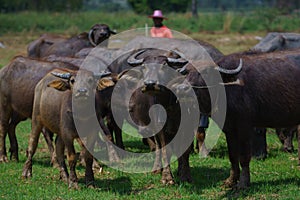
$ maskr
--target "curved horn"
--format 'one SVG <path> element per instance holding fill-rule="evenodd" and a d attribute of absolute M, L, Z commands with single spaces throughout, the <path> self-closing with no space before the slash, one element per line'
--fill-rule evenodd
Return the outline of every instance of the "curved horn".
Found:
<path fill-rule="evenodd" d="M 91 29 L 88 34 L 88 38 L 90 43 L 95 47 L 98 45 L 93 41 L 92 34 L 94 30 L 95 29 Z"/>
<path fill-rule="evenodd" d="M 172 53 L 174 53 L 178 55 L 180 57 L 178 58 L 169 58 L 168 56 L 167 61 L 170 64 L 172 64 L 176 66 L 182 66 L 188 63 L 188 60 L 186 60 L 185 55 L 178 51 L 174 50 L 172 50 Z"/>
<path fill-rule="evenodd" d="M 239 73 L 242 69 L 242 59 L 240 59 L 239 66 L 237 68 L 233 69 L 226 69 L 219 67 L 219 66 L 215 68 L 215 69 L 221 73 L 228 74 L 235 74 Z"/>
<path fill-rule="evenodd" d="M 71 73 L 67 72 L 67 73 L 51 72 L 51 74 L 57 77 L 64 79 L 70 79 L 71 75 L 72 77 Z"/>
<path fill-rule="evenodd" d="M 180 74 L 184 75 L 188 74 L 187 73 L 186 65 L 181 68 L 178 68 L 177 70 Z"/>
<path fill-rule="evenodd" d="M 111 72 L 107 71 L 103 71 L 99 73 L 94 73 L 94 77 L 99 79 L 107 76 L 111 75 Z"/>
<path fill-rule="evenodd" d="M 137 59 L 135 58 L 141 54 L 146 51 L 146 49 L 142 49 L 144 50 L 141 50 L 132 55 L 127 59 L 127 63 L 130 65 L 138 65 L 142 63 L 143 63 L 144 59 L 143 58 L 141 59 Z"/>

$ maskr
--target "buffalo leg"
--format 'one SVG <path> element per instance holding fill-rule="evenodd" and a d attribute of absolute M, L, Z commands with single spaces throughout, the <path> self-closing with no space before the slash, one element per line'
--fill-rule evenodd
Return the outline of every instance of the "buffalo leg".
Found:
<path fill-rule="evenodd" d="M 197 130 L 196 135 L 197 144 L 196 149 L 199 151 L 197 152 L 203 156 L 201 157 L 207 157 L 207 156 L 209 152 L 206 147 L 204 142 L 205 138 L 205 129 L 208 128 L 209 124 L 209 117 L 207 115 L 201 114 L 200 115 L 200 119 L 199 126 Z"/>
<path fill-rule="evenodd" d="M 66 166 L 64 154 L 65 150 L 65 145 L 61 137 L 57 136 L 56 139 L 55 143 L 56 149 L 55 147 L 56 154 L 56 158 L 59 170 L 60 170 L 60 177 L 64 182 L 68 182 L 69 175 L 68 173 L 67 166 Z"/>
<path fill-rule="evenodd" d="M 32 177 L 32 159 L 36 151 L 40 134 L 40 133 L 42 129 L 42 125 L 33 119 L 32 122 L 32 130 L 30 135 L 29 144 L 27 152 L 28 153 L 28 157 L 24 165 L 22 176 L 23 178 L 27 178 Z"/>
<path fill-rule="evenodd" d="M 293 127 L 289 128 L 287 128 L 282 131 L 286 132 L 284 133 L 286 137 L 284 141 L 283 147 L 284 149 L 284 151 L 291 152 L 295 151 L 294 150 L 292 139 L 293 139 L 293 135 L 295 128 Z"/>
<path fill-rule="evenodd" d="M 84 156 L 86 165 L 85 170 L 85 176 L 86 186 L 90 187 L 94 187 L 95 186 L 94 179 L 94 175 L 92 167 L 93 165 L 93 159 L 94 159 L 91 153 L 93 153 L 93 148 L 95 144 L 95 137 L 99 137 L 98 136 L 96 133 L 94 136 L 91 136 L 87 137 L 87 145 L 88 149 L 84 148 L 85 153 Z"/>
<path fill-rule="evenodd" d="M 118 127 L 118 126 L 113 118 L 114 117 L 110 114 L 107 118 L 107 126 L 112 137 L 112 141 L 114 141 L 117 146 L 122 149 L 125 149 L 124 146 L 123 142 L 122 133 L 121 127 Z M 114 138 L 113 136 L 114 134 Z"/>
<path fill-rule="evenodd" d="M 155 159 L 152 170 L 152 173 L 157 174 L 161 173 L 162 166 L 161 153 L 162 153 L 161 150 L 161 145 L 159 141 L 159 139 L 158 141 L 156 136 L 155 139 Z"/>
<path fill-rule="evenodd" d="M 300 126 L 299 124 L 297 128 L 298 138 L 298 165 L 300 165 Z"/>
<path fill-rule="evenodd" d="M 253 157 L 257 159 L 265 159 L 267 156 L 267 150 L 266 133 L 266 128 L 261 128 L 255 127 L 253 130 L 253 134 L 251 146 L 252 156 Z"/>
<path fill-rule="evenodd" d="M 51 163 L 54 167 L 55 166 L 59 163 L 56 162 L 57 159 L 56 158 L 56 153 L 54 149 L 53 142 L 53 133 L 49 130 L 44 127 L 42 130 L 42 133 L 44 137 L 50 153 L 51 159 Z"/>
<path fill-rule="evenodd" d="M 161 132 L 157 134 L 159 138 L 159 140 L 161 144 L 161 151 L 163 163 L 162 177 L 161 181 L 163 184 L 170 185 L 168 184 L 172 185 L 175 183 L 173 179 L 172 173 L 171 172 L 170 163 L 171 153 L 170 148 L 167 148 L 166 144 L 166 140 L 164 134 L 165 133 L 161 131 Z"/>
<path fill-rule="evenodd" d="M 243 125 L 243 129 L 238 132 L 239 135 L 242 135 L 242 137 L 239 137 L 239 161 L 242 169 L 239 181 L 237 187 L 238 189 L 242 189 L 246 188 L 250 186 L 250 171 L 249 166 L 251 158 L 251 144 L 252 140 L 251 139 L 254 134 L 254 129 L 250 127 L 244 126 Z"/>
<path fill-rule="evenodd" d="M 292 152 L 294 148 L 292 142 L 293 133 L 294 127 L 292 128 L 278 128 L 276 129 L 276 133 L 279 139 L 283 145 L 282 150 L 286 152 Z"/>
<path fill-rule="evenodd" d="M 238 155 L 239 157 L 238 150 L 238 144 L 237 137 L 236 139 L 232 132 L 226 132 L 226 137 L 227 145 L 229 153 L 229 157 L 231 164 L 230 176 L 224 181 L 224 185 L 228 187 L 232 187 L 237 184 L 238 179 L 239 181 L 240 173 L 239 162 Z"/>
<path fill-rule="evenodd" d="M 205 129 L 200 127 L 199 127 L 196 133 L 196 140 L 197 142 L 196 149 L 199 154 L 201 154 L 202 157 L 207 157 L 207 156 L 209 152 L 205 145 L 204 141 L 205 139 Z"/>
<path fill-rule="evenodd" d="M 10 143 L 10 154 L 11 152 L 10 158 L 11 160 L 15 160 L 18 161 L 18 144 L 16 136 L 16 134 L 15 130 L 17 125 L 22 121 L 26 119 L 27 118 L 21 118 L 15 113 L 13 113 L 10 123 L 9 122 L 8 132 Z"/>
<path fill-rule="evenodd" d="M 73 142 L 74 142 L 73 139 L 67 138 L 67 137 L 62 141 L 64 141 L 66 149 L 67 149 L 67 158 L 70 170 L 69 181 L 69 188 L 73 188 L 78 189 L 78 181 L 75 169 L 76 167 L 77 158 L 76 160 L 76 154 Z"/>
<path fill-rule="evenodd" d="M 112 141 L 112 137 L 111 133 L 105 124 L 103 119 L 101 118 L 100 117 L 99 122 L 101 127 L 105 135 L 104 139 L 106 144 L 109 158 L 110 163 L 111 162 L 119 162 L 119 160 L 120 160 L 114 147 L 113 146 Z"/>
<path fill-rule="evenodd" d="M 79 145 L 81 146 L 82 150 L 80 151 L 79 158 L 79 162 L 82 166 L 86 167 L 85 158 L 84 160 L 85 156 L 85 149 L 84 151 L 85 146 L 81 139 L 79 138 L 76 139 Z M 93 169 L 96 170 L 101 170 L 102 167 L 99 164 L 96 158 L 94 158 L 93 161 Z M 99 142 L 100 138 L 99 137 L 96 139 L 99 144 Z"/>
<path fill-rule="evenodd" d="M 185 182 L 192 182 L 191 172 L 189 162 L 189 158 L 192 146 L 189 147 L 184 153 L 184 154 L 179 157 L 178 162 L 178 174 L 180 181 Z"/>
<path fill-rule="evenodd" d="M 8 160 L 7 158 L 6 145 L 5 141 L 6 135 L 8 131 L 9 117 L 8 118 L 10 111 L 5 107 L 1 107 L 0 118 L 0 162 L 7 162 Z"/>

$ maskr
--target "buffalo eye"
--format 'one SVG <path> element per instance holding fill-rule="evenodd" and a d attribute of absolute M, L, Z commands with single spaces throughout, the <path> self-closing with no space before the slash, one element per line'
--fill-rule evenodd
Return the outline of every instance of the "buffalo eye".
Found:
<path fill-rule="evenodd" d="M 94 79 L 91 77 L 89 77 L 87 81 L 89 85 L 90 83 L 90 85 L 94 83 Z"/>
<path fill-rule="evenodd" d="M 75 78 L 73 77 L 70 78 L 70 83 L 73 84 L 75 83 Z"/>

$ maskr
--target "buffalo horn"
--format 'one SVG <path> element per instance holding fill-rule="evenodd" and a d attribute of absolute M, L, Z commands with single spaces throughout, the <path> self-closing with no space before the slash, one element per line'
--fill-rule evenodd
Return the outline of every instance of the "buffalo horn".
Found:
<path fill-rule="evenodd" d="M 181 66 L 187 64 L 188 61 L 186 60 L 184 54 L 181 53 L 181 52 L 174 50 L 172 50 L 172 52 L 180 56 L 178 57 L 180 58 L 172 58 L 168 57 L 167 60 L 168 63 L 175 65 L 179 65 Z"/>
<path fill-rule="evenodd" d="M 94 77 L 99 79 L 107 76 L 111 75 L 111 72 L 107 71 L 105 71 L 98 73 L 94 73 Z"/>
<path fill-rule="evenodd" d="M 92 35 L 94 30 L 95 29 L 91 29 L 88 34 L 88 37 L 89 41 L 94 47 L 98 45 L 93 41 Z"/>
<path fill-rule="evenodd" d="M 70 79 L 71 75 L 72 74 L 68 72 L 66 73 L 52 72 L 51 73 L 51 74 L 57 77 L 64 79 Z"/>
<path fill-rule="evenodd" d="M 142 49 L 144 50 L 141 50 L 137 52 L 132 55 L 127 59 L 127 63 L 130 65 L 137 65 L 142 64 L 144 60 L 143 58 L 139 59 L 137 59 L 135 58 L 141 54 L 146 51 L 146 49 Z"/>
<path fill-rule="evenodd" d="M 186 65 L 181 68 L 177 69 L 177 70 L 180 74 L 185 75 L 187 74 Z"/>
<path fill-rule="evenodd" d="M 232 74 L 230 75 L 235 74 L 236 74 L 240 72 L 242 68 L 242 59 L 240 59 L 239 66 L 237 68 L 233 69 L 226 69 L 219 67 L 219 66 L 215 68 L 216 70 L 222 73 L 227 74 Z"/>

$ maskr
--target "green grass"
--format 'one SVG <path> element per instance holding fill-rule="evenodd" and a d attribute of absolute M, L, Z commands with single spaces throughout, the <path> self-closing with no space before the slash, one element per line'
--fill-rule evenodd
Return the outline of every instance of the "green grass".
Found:
<path fill-rule="evenodd" d="M 89 30 L 90 27 L 96 23 L 106 23 L 113 29 L 119 32 L 131 29 L 144 27 L 146 23 L 151 27 L 153 23 L 152 20 L 147 17 L 147 15 L 137 15 L 131 11 L 109 12 L 104 12 L 90 11 L 88 12 L 75 12 L 71 13 L 65 12 L 58 13 L 42 12 L 25 12 L 0 14 L 0 24 L 1 34 L 7 33 L 24 32 L 53 32 L 73 35 L 79 32 Z M 199 17 L 196 19 L 192 17 L 191 13 L 167 13 L 169 20 L 163 22 L 172 29 L 189 34 L 205 31 L 212 32 L 240 32 L 238 33 L 261 31 L 299 31 L 299 26 L 300 20 L 298 14 L 282 15 L 277 11 L 272 9 L 270 10 L 263 10 L 239 12 L 199 12 Z"/>
<path fill-rule="evenodd" d="M 79 179 L 80 190 L 68 189 L 67 184 L 59 180 L 59 171 L 49 165 L 50 158 L 43 138 L 41 136 L 39 147 L 37 153 L 34 158 L 33 171 L 33 177 L 28 180 L 22 180 L 21 176 L 23 165 L 25 161 L 25 151 L 27 147 L 30 128 L 30 120 L 22 123 L 17 127 L 17 135 L 20 147 L 20 163 L 11 162 L 0 164 L 0 199 L 111 199 L 220 199 L 228 198 L 241 199 L 294 199 L 300 196 L 300 171 L 297 167 L 297 152 L 290 153 L 285 153 L 280 151 L 281 144 L 273 133 L 267 134 L 269 156 L 264 161 L 260 160 L 252 160 L 251 165 L 251 188 L 240 192 L 236 192 L 222 187 L 222 182 L 229 174 L 229 167 L 230 167 L 224 135 L 222 134 L 217 144 L 210 153 L 208 158 L 199 158 L 198 154 L 193 154 L 190 159 L 192 174 L 194 181 L 193 183 L 179 183 L 176 176 L 176 162 L 172 163 L 172 169 L 178 184 L 171 186 L 163 186 L 160 182 L 161 175 L 154 175 L 150 173 L 127 173 L 115 170 L 104 166 L 104 172 L 100 174 L 96 172 L 95 174 L 97 189 L 86 189 L 84 182 L 84 168 L 77 165 L 77 172 Z M 144 152 L 145 150 L 141 141 L 125 135 L 125 145 L 132 151 L 138 152 L 140 148 L 129 145 L 138 144 Z M 293 145 L 297 146 L 295 140 Z"/>

